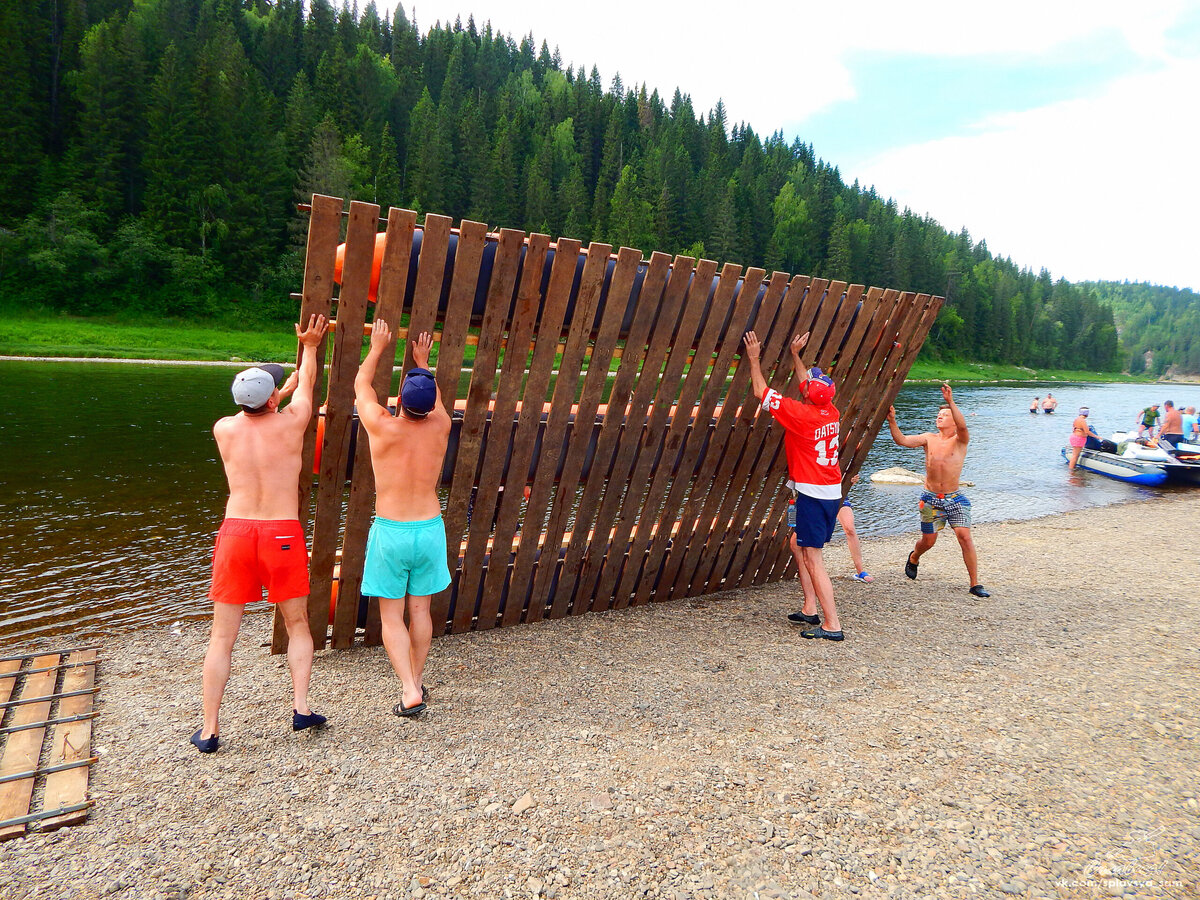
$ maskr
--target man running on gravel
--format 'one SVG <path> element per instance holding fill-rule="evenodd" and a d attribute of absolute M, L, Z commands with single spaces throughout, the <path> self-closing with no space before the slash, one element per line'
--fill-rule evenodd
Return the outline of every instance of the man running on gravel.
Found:
<path fill-rule="evenodd" d="M 213 624 L 203 670 L 204 722 L 190 740 L 202 754 L 218 750 L 218 713 L 230 673 L 232 651 L 246 603 L 261 600 L 264 587 L 281 614 L 288 634 L 288 661 L 293 683 L 293 731 L 325 724 L 325 718 L 309 710 L 308 692 L 314 649 L 307 616 L 308 560 L 305 538 L 298 514 L 298 496 L 303 438 L 311 418 L 313 390 L 317 374 L 316 351 L 328 328 L 324 316 L 312 316 L 305 331 L 297 323 L 296 332 L 303 350 L 300 369 L 284 384 L 282 366 L 269 364 L 240 371 L 233 381 L 232 395 L 242 412 L 219 420 L 213 429 L 230 490 L 225 517 L 218 533 L 213 558 L 210 595 L 214 608 Z M 294 391 L 290 404 L 281 410 L 280 401 Z"/>
<path fill-rule="evenodd" d="M 969 499 L 958 489 L 969 439 L 965 418 L 953 399 L 951 386 L 944 382 L 941 388 L 945 402 L 936 416 L 937 432 L 908 435 L 902 434 L 897 425 L 894 407 L 889 409 L 888 422 L 893 441 L 899 446 L 909 448 L 925 448 L 926 485 L 919 502 L 921 536 L 905 564 L 905 574 L 911 579 L 916 579 L 920 557 L 933 546 L 941 529 L 949 522 L 958 539 L 970 581 L 969 592 L 976 597 L 985 598 L 991 596 L 978 581 L 977 555 L 971 531 L 971 505 Z"/>
<path fill-rule="evenodd" d="M 401 390 L 398 415 L 394 417 L 379 403 L 373 384 L 378 362 L 392 335 L 387 323 L 377 317 L 373 323 L 370 346 L 354 382 L 359 420 L 368 433 L 376 490 L 376 516 L 369 533 L 361 593 L 379 598 L 383 642 L 390 661 L 403 686 L 401 702 L 392 709 L 397 716 L 412 717 L 426 711 L 427 694 L 423 686 L 423 671 L 432 639 L 431 596 L 445 589 L 452 582 L 447 562 L 447 544 L 438 489 L 452 421 L 444 405 L 433 373 L 427 368 L 433 338 L 423 331 L 413 345 L 414 368 L 406 373 Z M 404 622 L 406 606 L 410 624 Z"/>

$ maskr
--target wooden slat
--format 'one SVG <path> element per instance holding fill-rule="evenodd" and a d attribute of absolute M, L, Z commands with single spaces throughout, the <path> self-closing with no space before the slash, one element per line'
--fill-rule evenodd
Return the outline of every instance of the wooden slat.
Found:
<path fill-rule="evenodd" d="M 370 454 L 369 436 L 365 428 L 358 426 L 351 487 L 347 504 L 340 570 L 340 584 L 332 631 L 332 647 L 342 649 L 352 646 L 357 622 L 360 591 L 367 538 L 375 496 L 375 484 Z M 416 218 L 416 212 L 391 208 L 388 216 L 387 237 L 382 258 L 374 318 L 386 321 L 390 326 L 399 323 L 403 314 Z M 390 392 L 397 339 L 394 334 L 378 362 L 373 384 L 378 401 L 386 406 Z"/>
<path fill-rule="evenodd" d="M 523 350 L 529 343 L 537 327 L 541 296 L 540 288 L 549 246 L 549 236 L 535 233 L 529 239 L 508 333 L 510 347 L 519 348 L 505 353 L 491 416 L 491 423 L 478 478 L 467 548 L 459 582 L 459 596 L 468 599 L 473 606 L 483 578 L 484 557 L 501 493 L 508 495 L 509 490 L 523 494 L 528 471 L 515 471 L 508 465 L 510 442 L 527 367 L 527 355 Z M 510 555 L 505 548 L 493 551 L 489 559 L 487 574 L 492 575 L 480 600 L 476 628 L 480 630 L 489 629 L 496 625 Z M 506 466 L 509 470 L 509 481 L 504 480 Z M 505 537 L 504 532 L 495 532 L 500 537 Z"/>
<path fill-rule="evenodd" d="M 0 760 L 0 777 L 35 770 L 39 763 L 45 728 L 33 728 L 11 733 L 7 736 L 3 756 Z M 34 787 L 34 776 L 0 784 L 0 820 L 21 817 L 28 813 Z M 43 722 L 49 718 L 52 700 L 13 707 L 10 726 L 20 726 Z M 53 695 L 58 671 L 48 671 L 24 678 L 20 696 L 31 698 Z M 57 665 L 61 659 L 57 653 L 35 657 L 31 668 L 45 668 Z M 22 824 L 0 829 L 0 842 L 25 834 L 26 825 Z"/>
<path fill-rule="evenodd" d="M 324 440 L 322 450 L 310 566 L 309 623 L 315 650 L 323 649 L 326 643 L 333 571 L 342 517 L 342 508 L 353 405 L 353 380 L 360 362 L 362 347 L 361 331 L 365 318 L 377 230 L 379 206 L 356 201 L 351 204 L 342 276 L 342 289 L 338 301 L 338 317 L 345 327 L 335 333 L 333 355 L 329 373 L 329 394 L 326 402 Z"/>
<path fill-rule="evenodd" d="M 541 418 L 559 348 L 557 337 L 562 331 L 581 248 L 580 241 L 559 239 L 545 295 L 524 390 L 524 402 L 513 434 L 507 488 L 500 500 L 494 533 L 501 536 L 516 535 L 517 544 L 509 555 L 495 557 L 495 564 L 489 564 L 484 587 L 486 593 L 502 590 L 505 579 L 509 579 L 508 597 L 503 608 L 502 625 L 512 625 L 521 621 L 527 591 L 537 560 L 540 529 L 534 529 L 528 521 L 518 532 L 518 520 L 526 505 L 524 493 L 541 424 Z M 510 578 L 508 558 L 513 558 Z M 521 545 L 527 545 L 525 554 L 520 553 Z"/>
<path fill-rule="evenodd" d="M 852 474 L 857 473 L 868 453 L 883 420 L 903 385 L 906 376 L 916 358 L 944 300 L 940 297 L 933 297 L 928 301 L 916 322 L 916 326 L 901 342 L 903 351 L 897 363 L 890 382 L 886 386 L 874 415 L 861 430 L 859 439 L 853 450 L 848 470 Z"/>
<path fill-rule="evenodd" d="M 759 404 L 750 387 L 750 368 L 739 354 L 733 380 L 727 392 L 713 443 L 721 449 L 709 491 L 699 515 L 700 522 L 711 523 L 703 541 L 694 540 L 688 550 L 688 558 L 682 561 L 672 589 L 673 597 L 695 596 L 706 592 L 709 574 L 723 541 L 731 540 L 730 518 L 738 499 L 734 480 L 736 471 L 747 453 Z M 789 334 L 798 314 L 809 284 L 807 276 L 795 276 L 788 285 L 783 298 L 768 292 L 752 324 L 761 339 L 773 347 L 778 335 Z"/>
<path fill-rule="evenodd" d="M 657 498 L 643 506 L 643 521 L 657 522 L 658 528 L 648 545 L 642 572 L 630 585 L 635 590 L 633 602 L 638 605 L 648 602 L 652 591 L 659 578 L 669 544 L 675 548 L 674 526 L 689 527 L 677 522 L 686 491 L 691 484 L 697 458 L 708 436 L 712 413 L 738 342 L 730 339 L 717 355 L 712 376 L 708 374 L 709 362 L 729 319 L 735 322 L 731 327 L 740 332 L 748 319 L 765 272 L 761 269 L 748 269 L 742 290 L 737 291 L 737 305 L 730 313 L 741 267 L 726 264 L 712 302 L 699 353 L 690 368 L 679 399 L 679 410 L 668 430 L 662 460 L 651 485 L 650 498 Z M 664 501 L 660 499 L 669 488 Z M 693 421 L 689 426 L 689 412 Z M 676 475 L 672 475 L 678 461 Z"/>
<path fill-rule="evenodd" d="M 728 483 L 730 487 L 718 510 L 718 540 L 712 544 L 691 582 L 689 596 L 723 589 L 723 580 L 733 555 L 745 542 L 755 540 L 751 528 L 748 532 L 746 522 L 763 482 L 776 476 L 758 468 L 763 445 L 772 437 L 769 415 L 761 412 L 758 400 L 750 387 L 741 399 L 747 431 L 737 454 L 729 454 L 728 463 L 718 475 L 718 483 Z M 818 314 L 825 282 L 821 280 L 809 281 L 805 279 L 802 291 L 790 289 L 774 322 L 764 346 L 771 349 L 771 355 L 765 358 L 764 376 L 772 387 L 781 391 L 793 377 L 788 346 L 793 335 L 810 331 Z"/>
<path fill-rule="evenodd" d="M 340 240 L 342 199 L 313 194 L 308 237 L 301 308 L 299 321 L 306 325 L 312 314 L 330 317 L 337 246 Z M 317 375 L 313 390 L 313 408 L 303 443 L 298 489 L 298 513 L 302 523 L 308 523 L 317 422 L 324 389 L 325 357 L 328 340 L 327 336 L 316 349 Z M 287 636 L 282 617 L 276 609 L 274 616 L 271 653 L 283 653 L 287 646 Z M 302 348 L 297 348 L 297 366 L 302 356 Z M 322 628 L 327 620 L 327 612 L 321 620 Z"/>
<path fill-rule="evenodd" d="M 702 259 L 697 265 L 689 258 L 677 257 L 667 288 L 670 315 L 659 319 L 653 332 L 642 383 L 635 392 L 640 413 L 627 430 L 613 475 L 615 530 L 602 561 L 592 593 L 593 608 L 611 608 L 620 598 L 616 591 L 628 567 L 642 564 L 631 553 L 640 524 L 638 518 L 658 453 L 665 435 L 684 369 L 689 364 L 717 263 Z M 602 514 L 599 522 L 603 526 L 611 520 Z"/>
<path fill-rule="evenodd" d="M 662 481 L 655 478 L 655 459 L 662 453 L 662 465 L 669 471 L 672 459 L 668 456 L 677 446 L 678 436 L 670 433 L 670 411 L 679 398 L 681 379 L 685 378 L 684 369 L 690 362 L 690 350 L 697 340 L 712 353 L 707 332 L 713 320 L 724 316 L 713 316 L 705 321 L 704 316 L 717 264 L 710 260 L 700 260 L 686 298 L 676 340 L 661 378 L 630 482 L 630 489 L 621 512 L 622 527 L 627 521 L 631 527 L 628 558 L 618 578 L 614 566 L 609 566 L 600 583 L 603 596 L 612 593 L 613 608 L 626 607 L 632 598 L 632 587 L 642 564 L 659 501 Z M 694 371 L 707 366 L 707 354 L 699 367 L 689 369 L 687 382 Z M 616 552 L 623 547 L 623 543 L 612 547 Z M 703 324 L 705 334 L 696 338 Z M 670 448 L 665 447 L 669 438 L 673 442 Z M 680 409 L 681 415 L 687 417 L 687 411 Z"/>
<path fill-rule="evenodd" d="M 634 281 L 641 263 L 641 251 L 622 247 L 611 275 L 610 288 L 586 373 L 579 401 L 574 427 L 570 429 L 569 444 L 563 464 L 563 472 L 546 530 L 546 547 L 559 548 L 570 515 L 579 513 L 576 502 L 576 496 L 587 449 L 593 439 L 598 405 L 608 381 L 610 366 Z M 557 553 L 552 556 L 543 552 L 534 582 L 533 597 L 540 611 L 546 607 L 543 598 L 550 598 L 551 581 L 558 565 Z M 570 607 L 571 593 L 560 584 L 550 610 L 551 618 L 559 618 L 567 614 Z M 592 520 L 586 514 L 587 524 L 576 518 L 575 531 L 586 535 Z M 594 458 L 593 471 L 598 465 L 607 471 L 607 463 Z"/>
<path fill-rule="evenodd" d="M 554 477 L 563 454 L 562 442 L 568 431 L 584 360 L 597 310 L 611 250 L 610 245 L 593 242 L 588 248 L 572 311 L 567 344 L 563 351 L 559 365 L 535 476 L 526 510 L 522 539 L 515 558 L 509 593 L 511 602 L 521 603 L 531 585 L 545 585 L 538 577 L 539 572 L 556 566 L 562 533 L 545 534 L 540 555 L 533 536 L 545 533 L 555 488 Z M 529 601 L 527 621 L 540 621 L 544 614 L 546 597 L 535 592 Z M 586 428 L 590 435 L 595 413 L 587 423 L 576 422 L 576 430 Z M 552 516 L 550 522 L 557 527 L 558 520 Z"/>
<path fill-rule="evenodd" d="M 0 679 L 0 704 L 9 700 L 18 680 L 16 677 L 4 677 Z M 0 675 L 9 675 L 20 670 L 22 663 L 22 659 L 9 659 L 11 660 L 0 661 Z"/>
<path fill-rule="evenodd" d="M 852 372 L 852 377 L 857 376 L 867 391 L 875 391 L 879 372 L 892 346 L 892 342 L 898 337 L 907 306 L 901 303 L 900 293 L 895 291 L 885 291 L 879 310 L 872 324 L 872 329 L 865 339 Z M 846 421 L 843 425 L 843 434 L 849 434 L 853 429 L 855 420 L 861 412 L 861 402 L 845 406 Z M 862 399 L 863 394 L 860 390 L 858 400 Z"/>
<path fill-rule="evenodd" d="M 847 409 L 847 420 L 843 428 L 844 440 L 843 454 L 848 462 L 853 455 L 853 448 L 857 440 L 855 436 L 858 420 L 869 420 L 875 410 L 885 369 L 889 369 L 889 360 L 893 361 L 890 368 L 894 368 L 894 362 L 903 349 L 902 339 L 906 333 L 911 334 L 916 331 L 917 323 L 914 317 L 914 305 L 915 295 L 909 293 L 895 297 L 887 312 L 887 319 L 883 322 L 869 353 L 862 354 L 867 358 L 864 381 L 872 387 L 868 395 L 860 394 L 861 402 Z M 865 409 L 869 402 L 871 410 Z"/>
<path fill-rule="evenodd" d="M 443 319 L 443 330 L 437 346 L 436 379 L 444 401 L 453 415 L 458 392 L 465 347 L 469 337 L 467 325 L 470 321 L 475 297 L 481 276 L 482 263 L 488 236 L 485 224 L 463 219 L 456 251 L 448 300 Z M 459 570 L 459 549 L 454 537 L 460 535 L 467 511 L 448 508 L 444 516 L 448 531 L 448 564 L 452 575 Z M 451 588 L 436 595 L 431 602 L 431 617 L 434 635 L 444 634 L 450 627 L 449 612 L 455 589 L 453 582 Z M 371 628 L 374 620 L 369 617 L 367 643 L 377 643 L 382 638 Z M 457 472 L 457 457 L 447 462 L 451 472 Z M 474 467 L 468 477 L 474 479 Z"/>
<path fill-rule="evenodd" d="M 726 452 L 730 431 L 734 424 L 739 398 L 744 398 L 745 383 L 749 376 L 749 366 L 733 369 L 727 395 L 714 424 L 708 448 L 693 477 L 691 492 L 679 518 L 681 530 L 672 541 L 671 551 L 654 594 L 655 601 L 667 600 L 684 587 L 678 584 L 680 571 L 706 543 L 711 533 L 717 499 L 728 489 L 728 485 L 715 484 L 714 478 L 718 465 Z M 722 399 L 721 394 L 734 363 L 734 354 L 740 353 L 742 337 L 750 313 L 736 312 L 724 339 L 704 400 L 707 405 L 710 391 L 712 404 Z M 788 275 L 777 271 L 771 278 L 758 309 L 756 319 L 773 320 L 788 286 Z M 711 418 L 715 406 L 706 406 L 705 418 Z M 739 311 L 744 299 L 739 295 Z M 756 291 L 748 297 L 755 299 Z"/>
<path fill-rule="evenodd" d="M 638 304 L 649 302 L 658 306 L 658 315 L 650 335 L 641 376 L 636 383 L 627 416 L 627 424 L 619 439 L 611 473 L 605 487 L 596 521 L 603 530 L 616 523 L 612 539 L 607 545 L 602 541 L 589 547 L 580 573 L 574 608 L 578 613 L 590 609 L 609 609 L 612 604 L 612 589 L 625 559 L 634 518 L 621 516 L 622 505 L 631 497 L 639 497 L 643 486 L 631 478 L 646 428 L 648 412 L 659 387 L 659 374 L 672 355 L 676 343 L 692 343 L 697 323 L 689 318 L 689 330 L 677 330 L 688 289 L 696 269 L 696 260 L 681 255 L 675 259 L 661 299 L 643 294 Z"/>
<path fill-rule="evenodd" d="M 613 462 L 625 424 L 630 399 L 644 359 L 651 330 L 658 317 L 660 299 L 670 272 L 671 256 L 656 251 L 651 257 L 640 291 L 619 367 L 615 376 L 602 425 L 597 440 L 593 462 L 579 503 L 571 541 L 566 551 L 554 600 L 556 605 L 561 601 L 572 614 L 587 610 L 591 597 L 577 598 L 576 593 L 582 561 L 592 542 L 587 537 L 596 519 L 601 497 L 607 485 L 609 469 Z M 607 542 L 610 522 L 601 522 L 601 542 Z M 614 298 L 610 288 L 609 302 L 626 301 L 627 297 Z"/>
<path fill-rule="evenodd" d="M 475 487 L 489 405 L 492 399 L 501 338 L 506 330 L 523 243 L 523 233 L 512 229 L 502 229 L 493 264 L 480 340 L 473 365 L 465 412 L 460 430 L 457 453 L 445 518 L 451 571 L 459 567 L 459 549 L 467 524 L 467 514 Z M 453 632 L 469 631 L 475 615 L 476 596 L 467 597 L 456 587 L 453 596 Z M 468 541 L 467 554 L 472 551 Z M 435 631 L 440 620 L 435 620 Z"/>
<path fill-rule="evenodd" d="M 41 808 L 48 811 L 83 804 L 87 799 L 90 767 L 83 766 L 46 775 Z M 88 759 L 91 755 L 92 720 L 55 725 L 51 737 L 51 754 L 46 765 L 55 766 Z M 72 654 L 71 663 L 92 663 L 68 670 L 63 683 L 62 692 L 91 689 L 95 684 L 97 650 Z M 91 712 L 94 695 L 82 695 L 65 699 L 60 702 L 57 713 L 59 719 Z M 44 820 L 40 824 L 40 829 L 46 831 L 84 821 L 89 810 L 80 811 Z"/>

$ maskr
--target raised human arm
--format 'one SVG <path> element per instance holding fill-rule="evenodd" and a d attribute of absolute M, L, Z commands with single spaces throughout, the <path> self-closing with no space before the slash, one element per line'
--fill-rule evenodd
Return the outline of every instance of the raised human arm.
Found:
<path fill-rule="evenodd" d="M 421 332 L 412 344 L 412 353 L 415 367 L 423 368 L 432 372 L 429 365 L 429 359 L 433 342 L 431 333 Z M 436 401 L 435 409 L 445 410 L 441 391 L 435 377 Z"/>
<path fill-rule="evenodd" d="M 953 400 L 952 390 L 949 384 L 944 382 L 941 387 L 944 400 L 948 406 L 957 431 L 956 435 L 956 439 L 959 444 L 966 444 L 969 440 L 969 435 L 964 416 Z"/>
<path fill-rule="evenodd" d="M 312 315 L 303 331 L 299 322 L 295 326 L 296 334 L 302 348 L 301 363 L 294 375 L 295 380 L 291 401 L 285 411 L 289 414 L 295 416 L 306 424 L 311 417 L 313 406 L 313 394 L 317 373 L 316 351 L 327 331 L 328 323 L 324 315 Z M 292 382 L 290 377 L 286 387 Z"/>
<path fill-rule="evenodd" d="M 803 383 L 808 380 L 808 366 L 802 361 L 801 352 L 807 344 L 811 332 L 807 332 L 802 335 L 795 335 L 790 343 L 789 349 L 791 353 L 792 359 L 793 370 L 796 376 L 798 385 Z"/>
<path fill-rule="evenodd" d="M 760 358 L 761 350 L 761 345 L 754 331 L 747 331 L 744 336 L 745 352 L 744 356 L 750 367 L 752 387 L 756 398 L 761 400 L 766 391 L 768 386 L 761 370 Z"/>
<path fill-rule="evenodd" d="M 924 434 L 916 435 L 905 435 L 898 427 L 894 407 L 889 407 L 887 419 L 892 440 L 899 446 L 909 448 L 918 448 L 926 445 L 926 437 Z"/>
<path fill-rule="evenodd" d="M 356 405 L 360 421 L 372 424 L 382 416 L 388 416 L 387 410 L 379 402 L 374 383 L 379 361 L 392 338 L 392 334 L 386 321 L 376 317 L 373 322 L 368 352 L 357 373 L 354 381 Z"/>

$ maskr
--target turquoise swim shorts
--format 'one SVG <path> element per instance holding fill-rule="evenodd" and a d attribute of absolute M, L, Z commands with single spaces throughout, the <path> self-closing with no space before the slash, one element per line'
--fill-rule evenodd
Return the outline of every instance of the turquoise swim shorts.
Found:
<path fill-rule="evenodd" d="M 428 520 L 399 522 L 376 516 L 369 532 L 361 591 L 366 596 L 401 599 L 407 595 L 424 596 L 435 594 L 449 586 L 451 578 L 447 563 L 447 543 L 443 520 L 440 515 Z"/>

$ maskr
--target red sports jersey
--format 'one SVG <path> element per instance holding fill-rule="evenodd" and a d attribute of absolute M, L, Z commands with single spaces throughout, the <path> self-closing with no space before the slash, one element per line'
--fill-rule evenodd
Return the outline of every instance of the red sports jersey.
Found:
<path fill-rule="evenodd" d="M 838 457 L 839 443 L 839 411 L 831 404 L 819 407 L 785 397 L 769 387 L 762 399 L 762 408 L 770 413 L 785 429 L 784 445 L 791 486 L 800 493 L 819 499 L 841 499 L 841 474 Z"/>

